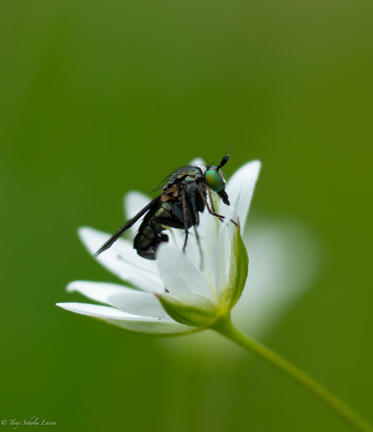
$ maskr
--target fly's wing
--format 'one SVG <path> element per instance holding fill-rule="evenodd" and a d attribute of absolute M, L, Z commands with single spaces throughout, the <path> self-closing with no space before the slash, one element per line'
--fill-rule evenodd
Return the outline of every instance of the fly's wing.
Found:
<path fill-rule="evenodd" d="M 119 239 L 126 230 L 127 230 L 137 222 L 137 220 L 141 218 L 144 214 L 154 207 L 156 203 L 157 203 L 161 196 L 162 195 L 160 195 L 155 198 L 145 207 L 137 214 L 131 219 L 127 221 L 125 225 L 122 227 L 105 242 L 101 247 L 95 254 L 95 256 L 97 256 L 112 246 L 115 241 Z"/>

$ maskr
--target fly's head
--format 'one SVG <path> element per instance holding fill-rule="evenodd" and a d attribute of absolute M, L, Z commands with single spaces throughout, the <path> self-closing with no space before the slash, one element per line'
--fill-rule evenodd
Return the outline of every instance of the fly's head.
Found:
<path fill-rule="evenodd" d="M 226 205 L 230 205 L 227 193 L 225 191 L 226 180 L 223 173 L 221 169 L 229 160 L 229 156 L 227 153 L 222 159 L 218 166 L 208 166 L 204 174 L 204 178 L 207 186 L 217 193 Z"/>

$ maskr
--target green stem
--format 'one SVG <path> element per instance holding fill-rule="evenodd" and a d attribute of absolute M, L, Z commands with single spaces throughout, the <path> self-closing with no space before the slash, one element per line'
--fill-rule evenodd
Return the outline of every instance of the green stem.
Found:
<path fill-rule="evenodd" d="M 272 351 L 263 345 L 239 332 L 233 325 L 229 317 L 224 317 L 213 326 L 214 330 L 249 351 L 253 352 L 282 371 L 288 376 L 312 393 L 327 406 L 342 417 L 349 425 L 354 427 L 357 431 L 373 432 L 373 428 L 356 412 L 339 399 L 332 393 L 304 372 L 278 354 Z"/>

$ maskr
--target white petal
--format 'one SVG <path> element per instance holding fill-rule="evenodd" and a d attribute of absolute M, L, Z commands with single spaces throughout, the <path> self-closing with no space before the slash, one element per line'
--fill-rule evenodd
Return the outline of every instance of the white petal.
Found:
<path fill-rule="evenodd" d="M 166 313 L 157 298 L 154 294 L 145 293 L 129 289 L 123 292 L 116 293 L 110 296 L 109 300 L 112 306 L 119 309 L 124 312 L 136 315 L 156 317 L 156 318 L 171 319 Z"/>
<path fill-rule="evenodd" d="M 201 296 L 211 297 L 212 293 L 210 289 L 198 268 L 195 265 L 181 250 L 176 249 L 171 246 L 163 243 L 159 248 L 156 263 L 165 286 L 172 296 L 182 296 L 194 293 Z"/>
<path fill-rule="evenodd" d="M 205 162 L 202 158 L 198 158 L 198 157 L 194 159 L 189 163 L 192 165 L 196 165 L 202 169 L 202 171 L 205 167 Z"/>
<path fill-rule="evenodd" d="M 139 192 L 135 191 L 130 191 L 125 195 L 124 200 L 124 212 L 126 216 L 127 220 L 132 218 L 150 202 L 151 198 Z M 129 230 L 132 235 L 132 239 L 136 234 L 141 223 L 142 218 L 135 223 Z"/>
<path fill-rule="evenodd" d="M 157 335 L 173 335 L 184 334 L 194 332 L 198 330 L 193 327 L 185 325 L 175 322 L 168 322 L 159 320 L 150 322 L 138 320 L 127 321 L 119 320 L 115 320 L 109 319 L 104 321 L 108 323 L 117 326 L 126 330 L 142 333 Z"/>
<path fill-rule="evenodd" d="M 101 303 L 110 304 L 109 297 L 115 294 L 121 293 L 129 291 L 134 291 L 134 289 L 128 288 L 121 285 L 109 283 L 100 282 L 80 281 L 74 281 L 68 284 L 67 289 L 70 292 L 76 291 L 93 300 Z"/>
<path fill-rule="evenodd" d="M 299 223 L 292 222 L 284 223 L 262 223 L 255 225 L 251 225 L 244 238 L 247 246 L 249 257 L 249 269 L 248 278 L 245 289 L 237 305 L 233 311 L 233 317 L 238 326 L 248 330 L 255 336 L 262 336 L 271 329 L 274 325 L 304 292 L 312 287 L 321 265 L 323 253 L 314 234 L 310 233 L 308 229 Z"/>
<path fill-rule="evenodd" d="M 218 295 L 221 294 L 228 284 L 229 280 L 230 263 L 231 253 L 231 241 L 232 229 L 229 225 L 233 225 L 231 222 L 228 226 L 225 222 L 221 227 L 216 245 L 214 252 L 214 264 L 213 285 Z"/>
<path fill-rule="evenodd" d="M 200 218 L 200 224 L 198 228 L 198 232 L 203 253 L 203 257 L 202 270 L 207 280 L 212 281 L 213 277 L 214 259 L 214 252 L 216 248 L 216 244 L 218 236 L 219 227 L 218 224 L 220 223 L 217 218 L 213 216 L 208 213 L 206 208 L 204 212 Z"/>
<path fill-rule="evenodd" d="M 170 334 L 187 333 L 193 331 L 193 327 L 183 325 L 176 322 L 171 319 L 163 320 L 158 318 L 132 315 L 110 307 L 90 304 L 78 303 L 58 303 L 57 306 L 72 312 L 97 318 L 102 319 L 106 322 L 128 330 L 144 333 L 161 334 Z"/>
<path fill-rule="evenodd" d="M 85 303 L 71 302 L 65 303 L 57 303 L 56 305 L 64 309 L 80 314 L 94 317 L 107 319 L 128 320 L 139 319 L 139 316 L 129 314 L 114 308 L 106 306 Z M 152 321 L 156 320 L 152 317 L 141 317 L 142 319 Z"/>
<path fill-rule="evenodd" d="M 196 236 L 194 228 L 190 228 L 188 238 L 187 245 L 185 253 L 198 269 L 200 266 L 201 256 L 201 252 L 199 248 L 197 239 L 198 231 Z M 176 242 L 175 246 L 178 250 L 182 250 L 184 244 L 185 238 L 185 234 L 184 230 L 179 230 L 173 229 L 174 235 Z"/>
<path fill-rule="evenodd" d="M 225 206 L 224 204 L 220 204 L 219 208 L 219 212 L 224 215 L 235 219 L 238 216 L 242 229 L 244 229 L 248 212 L 261 166 L 260 161 L 256 160 L 247 163 L 237 170 L 229 180 L 226 186 L 226 191 L 230 201 L 230 207 Z"/>
<path fill-rule="evenodd" d="M 167 235 L 169 236 L 169 243 L 174 247 L 177 249 L 181 249 L 183 247 L 184 239 L 181 238 L 181 231 L 177 229 L 171 228 L 170 227 L 167 231 Z"/>
<path fill-rule="evenodd" d="M 119 239 L 108 249 L 95 258 L 105 267 L 122 279 L 131 283 L 142 290 L 152 292 L 163 292 L 163 285 L 159 277 L 157 268 L 154 261 L 144 259 L 138 256 L 131 243 L 124 239 Z M 93 255 L 99 248 L 110 236 L 107 234 L 87 227 L 79 228 L 79 235 L 82 241 L 90 252 Z"/>
<path fill-rule="evenodd" d="M 198 243 L 199 229 L 192 227 L 189 231 L 187 246 L 185 250 L 185 253 L 198 269 L 200 267 L 203 252 Z M 182 250 L 184 245 L 185 239 L 185 231 L 182 229 L 170 229 L 165 232 L 169 235 L 170 242 L 168 243 L 179 250 Z"/>

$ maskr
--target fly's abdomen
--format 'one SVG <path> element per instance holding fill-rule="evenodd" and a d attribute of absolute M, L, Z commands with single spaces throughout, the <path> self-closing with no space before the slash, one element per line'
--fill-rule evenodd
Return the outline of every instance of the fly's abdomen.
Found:
<path fill-rule="evenodd" d="M 160 202 L 160 206 L 159 206 L 147 214 L 140 226 L 137 234 L 134 240 L 134 247 L 139 255 L 145 258 L 154 260 L 156 257 L 156 251 L 160 243 L 168 241 L 168 236 L 161 232 L 165 229 L 166 221 L 172 220 L 171 205 L 169 202 Z"/>

